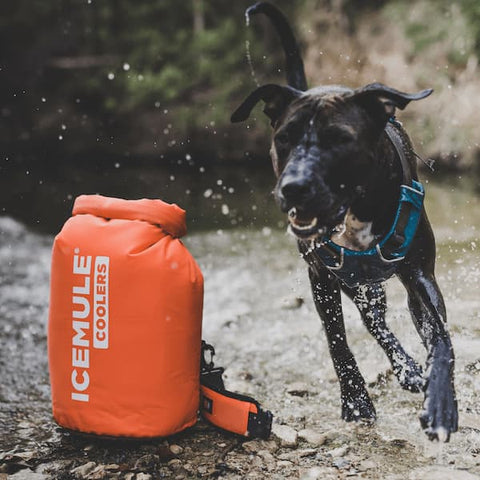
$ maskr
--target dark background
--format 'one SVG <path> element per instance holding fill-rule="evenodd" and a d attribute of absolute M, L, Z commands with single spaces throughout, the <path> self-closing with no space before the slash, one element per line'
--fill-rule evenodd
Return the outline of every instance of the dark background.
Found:
<path fill-rule="evenodd" d="M 268 121 L 258 112 L 245 124 L 231 125 L 228 118 L 235 107 L 258 83 L 283 82 L 283 57 L 277 37 L 263 17 L 255 17 L 247 30 L 243 13 L 252 1 L 190 0 L 182 2 L 171 0 L 21 0 L 1 3 L 0 20 L 0 210 L 42 230 L 55 232 L 68 215 L 76 194 L 99 193 L 129 198 L 156 197 L 185 206 L 189 212 L 189 222 L 193 228 L 212 228 L 248 224 L 254 220 L 267 224 L 277 221 L 270 193 L 274 183 L 268 158 Z M 371 81 L 382 81 L 400 89 L 417 89 L 434 86 L 438 96 L 424 108 L 405 115 L 407 124 L 421 140 L 420 152 L 437 159 L 441 175 L 476 171 L 478 156 L 478 108 L 467 116 L 462 104 L 479 103 L 478 56 L 480 49 L 480 3 L 474 0 L 402 2 L 398 1 L 304 0 L 294 2 L 274 1 L 291 18 L 304 53 L 307 73 L 313 83 L 344 83 L 354 86 Z M 246 56 L 247 39 L 255 72 L 253 77 Z M 406 70 L 399 76 L 394 69 L 405 64 Z M 466 115 L 455 120 L 452 111 Z"/>

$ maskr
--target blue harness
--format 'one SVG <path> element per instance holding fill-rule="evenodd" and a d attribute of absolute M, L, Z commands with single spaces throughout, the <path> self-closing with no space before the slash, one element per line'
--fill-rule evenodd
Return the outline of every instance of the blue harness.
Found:
<path fill-rule="evenodd" d="M 322 237 L 319 241 L 315 241 L 310 247 L 302 252 L 303 257 L 310 263 L 315 265 L 317 259 L 349 287 L 355 287 L 362 284 L 382 282 L 391 277 L 396 271 L 398 263 L 404 259 L 411 245 L 418 226 L 424 199 L 424 189 L 421 183 L 411 178 L 409 165 L 405 155 L 405 147 L 411 152 L 411 147 L 392 126 L 388 125 L 386 131 L 400 158 L 404 175 L 404 184 L 401 185 L 399 203 L 393 224 L 387 234 L 373 247 L 364 251 L 351 250 L 335 243 L 327 236 Z"/>

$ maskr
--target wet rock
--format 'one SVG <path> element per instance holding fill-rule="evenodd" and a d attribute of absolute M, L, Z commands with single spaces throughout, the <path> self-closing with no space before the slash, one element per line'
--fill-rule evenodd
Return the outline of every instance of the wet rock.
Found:
<path fill-rule="evenodd" d="M 135 480 L 152 480 L 152 476 L 150 474 L 142 473 L 138 473 L 135 478 Z"/>
<path fill-rule="evenodd" d="M 324 445 L 327 439 L 327 435 L 316 431 L 311 429 L 304 429 L 298 432 L 298 437 L 306 442 L 311 445 L 316 447 Z"/>
<path fill-rule="evenodd" d="M 341 447 L 334 449 L 333 449 L 327 452 L 327 455 L 329 455 L 335 459 L 346 455 L 349 449 L 348 446 L 343 446 L 345 447 Z"/>
<path fill-rule="evenodd" d="M 86 463 L 81 465 L 70 470 L 70 474 L 71 473 L 79 477 L 85 477 L 93 471 L 96 467 L 97 466 L 95 462 L 88 462 Z"/>
<path fill-rule="evenodd" d="M 41 473 L 36 473 L 29 469 L 25 469 L 18 472 L 12 475 L 8 475 L 8 480 L 47 480 L 49 477 Z"/>
<path fill-rule="evenodd" d="M 180 446 L 175 444 L 171 444 L 169 448 L 171 452 L 175 455 L 178 455 L 182 453 L 183 452 L 183 448 Z"/>
<path fill-rule="evenodd" d="M 293 428 L 286 425 L 282 425 L 274 424 L 272 427 L 272 431 L 274 434 L 280 441 L 281 446 L 293 448 L 297 446 L 298 434 Z"/>

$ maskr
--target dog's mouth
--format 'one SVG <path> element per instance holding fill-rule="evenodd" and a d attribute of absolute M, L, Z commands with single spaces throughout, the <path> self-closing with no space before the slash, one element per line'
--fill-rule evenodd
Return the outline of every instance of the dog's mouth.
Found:
<path fill-rule="evenodd" d="M 347 211 L 347 206 L 341 206 L 331 222 L 327 225 L 320 223 L 319 216 L 311 216 L 298 211 L 296 207 L 291 208 L 287 213 L 289 222 L 288 231 L 301 240 L 313 240 L 324 235 L 335 228 L 343 219 Z"/>

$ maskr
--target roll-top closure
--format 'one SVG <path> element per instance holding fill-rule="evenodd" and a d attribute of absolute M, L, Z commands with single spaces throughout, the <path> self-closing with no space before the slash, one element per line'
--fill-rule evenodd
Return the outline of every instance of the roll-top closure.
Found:
<path fill-rule="evenodd" d="M 150 199 L 128 200 L 97 195 L 82 195 L 76 198 L 72 211 L 73 215 L 86 214 L 90 214 L 108 219 L 138 220 L 147 222 L 158 226 L 167 233 L 174 237 L 181 237 L 186 234 L 186 212 L 175 204 L 170 204 L 158 199 Z"/>

